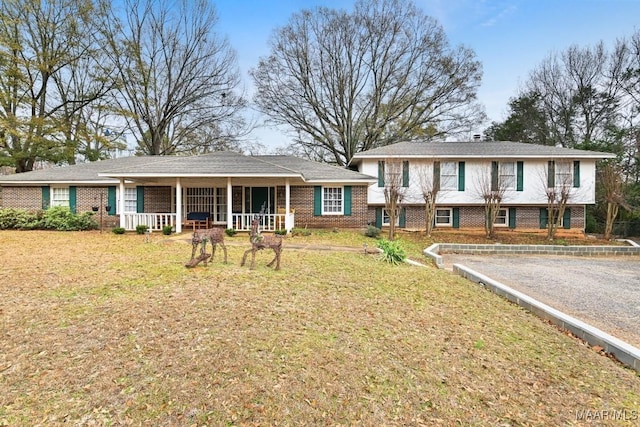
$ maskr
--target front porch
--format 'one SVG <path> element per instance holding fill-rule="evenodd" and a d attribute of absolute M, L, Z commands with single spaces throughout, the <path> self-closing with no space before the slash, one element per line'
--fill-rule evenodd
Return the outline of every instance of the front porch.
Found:
<path fill-rule="evenodd" d="M 151 232 L 158 231 L 162 231 L 163 227 L 170 226 L 177 232 L 189 232 L 192 228 L 183 226 L 185 220 L 177 221 L 177 213 L 124 213 L 121 217 L 121 225 L 124 221 L 124 228 L 129 231 L 134 231 L 138 225 L 146 225 Z M 273 231 L 286 229 L 288 232 L 294 227 L 295 221 L 295 212 L 288 213 L 262 214 L 260 222 L 260 231 Z M 229 228 L 239 231 L 251 231 L 251 223 L 256 213 L 239 213 L 231 215 L 231 223 L 213 222 L 211 226 Z M 180 231 L 178 231 L 178 224 L 180 227 Z"/>

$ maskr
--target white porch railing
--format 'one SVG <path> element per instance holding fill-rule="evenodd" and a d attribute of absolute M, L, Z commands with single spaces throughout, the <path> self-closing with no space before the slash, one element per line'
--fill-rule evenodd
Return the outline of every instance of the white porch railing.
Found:
<path fill-rule="evenodd" d="M 147 225 L 151 231 L 161 231 L 164 226 L 172 226 L 175 230 L 176 220 L 176 213 L 125 213 L 124 216 L 125 230 L 135 230 L 138 225 Z"/>
<path fill-rule="evenodd" d="M 287 214 L 263 214 L 260 221 L 260 231 L 272 231 L 285 229 L 289 230 L 294 227 L 294 212 Z M 251 223 L 256 214 L 246 213 L 244 214 L 232 214 L 232 224 L 234 229 L 238 231 L 251 231 Z"/>
<path fill-rule="evenodd" d="M 172 226 L 175 231 L 176 221 L 176 213 L 124 213 L 124 228 L 129 231 L 135 230 L 138 225 L 147 225 L 151 231 L 162 231 L 163 226 Z M 260 223 L 260 231 L 272 231 L 286 229 L 291 230 L 294 226 L 295 214 L 292 212 L 288 214 L 266 214 L 262 215 Z M 251 222 L 256 214 L 232 214 L 232 227 L 238 231 L 251 231 Z"/>

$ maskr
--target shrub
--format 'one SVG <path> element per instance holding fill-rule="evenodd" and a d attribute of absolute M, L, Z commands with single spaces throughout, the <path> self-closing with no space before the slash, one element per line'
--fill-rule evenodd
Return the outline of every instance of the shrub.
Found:
<path fill-rule="evenodd" d="M 28 229 L 26 230 L 42 228 L 42 221 L 43 211 L 28 211 L 23 209 L 11 208 L 0 209 L 0 229 Z"/>
<path fill-rule="evenodd" d="M 163 235 L 171 235 L 171 234 L 173 231 L 173 227 L 169 225 L 165 225 L 167 226 L 163 226 L 162 231 Z"/>
<path fill-rule="evenodd" d="M 50 208 L 44 211 L 41 223 L 42 223 L 42 228 L 54 230 L 67 231 L 72 231 L 93 229 L 97 228 L 97 224 L 91 212 L 86 212 L 79 215 L 71 212 L 69 208 L 59 206 Z"/>
<path fill-rule="evenodd" d="M 116 234 L 123 234 L 125 233 L 125 229 L 122 227 L 114 227 L 112 230 L 113 233 Z"/>
<path fill-rule="evenodd" d="M 380 236 L 381 230 L 378 228 L 372 225 L 368 225 L 367 228 L 364 233 L 367 237 L 373 238 L 377 238 Z"/>
<path fill-rule="evenodd" d="M 228 228 L 224 230 L 227 236 L 232 237 L 236 235 L 238 231 L 232 228 Z"/>
<path fill-rule="evenodd" d="M 142 224 L 136 226 L 136 233 L 139 234 L 144 234 L 148 231 L 149 227 L 146 225 Z"/>
<path fill-rule="evenodd" d="M 283 236 L 287 234 L 287 230 L 285 229 L 277 229 L 279 230 L 274 230 L 274 234 L 278 235 L 282 235 Z"/>
<path fill-rule="evenodd" d="M 383 260 L 392 264 L 397 265 L 406 260 L 406 253 L 404 249 L 401 245 L 399 241 L 392 241 L 385 239 L 380 239 L 377 244 L 378 248 L 379 248 L 383 251 L 381 255 Z"/>

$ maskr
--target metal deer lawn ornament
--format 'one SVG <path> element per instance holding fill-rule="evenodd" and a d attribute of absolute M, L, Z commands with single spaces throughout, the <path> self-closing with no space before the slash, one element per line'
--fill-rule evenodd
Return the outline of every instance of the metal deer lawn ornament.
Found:
<path fill-rule="evenodd" d="M 221 246 L 224 252 L 224 263 L 227 264 L 227 250 L 224 241 L 224 231 L 220 228 L 212 228 L 210 229 L 194 231 L 192 239 L 192 252 L 191 259 L 185 266 L 188 268 L 192 268 L 196 266 L 202 261 L 206 267 L 208 258 L 213 259 L 218 244 Z M 211 243 L 212 247 L 212 254 L 206 253 L 206 247 L 207 241 Z M 195 256 L 197 248 L 201 244 L 200 255 L 196 258 Z"/>
<path fill-rule="evenodd" d="M 240 266 L 245 266 L 246 258 L 250 252 L 252 255 L 250 269 L 254 269 L 255 265 L 255 255 L 257 251 L 267 248 L 273 249 L 275 253 L 275 258 L 266 266 L 270 267 L 276 262 L 275 270 L 280 270 L 280 257 L 282 249 L 282 239 L 280 236 L 270 235 L 265 236 L 259 233 L 259 225 L 262 214 L 260 214 L 255 216 L 252 222 L 250 237 L 250 241 L 253 247 L 245 252 Z"/>

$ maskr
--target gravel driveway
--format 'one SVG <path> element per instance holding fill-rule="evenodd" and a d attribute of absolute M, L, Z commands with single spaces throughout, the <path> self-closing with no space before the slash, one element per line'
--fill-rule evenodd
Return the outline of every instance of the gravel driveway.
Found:
<path fill-rule="evenodd" d="M 640 349 L 640 257 L 595 258 L 559 256 L 495 255 L 491 256 L 479 255 L 444 255 L 445 265 L 450 266 L 455 263 L 462 264 L 565 313 L 588 323 Z"/>

